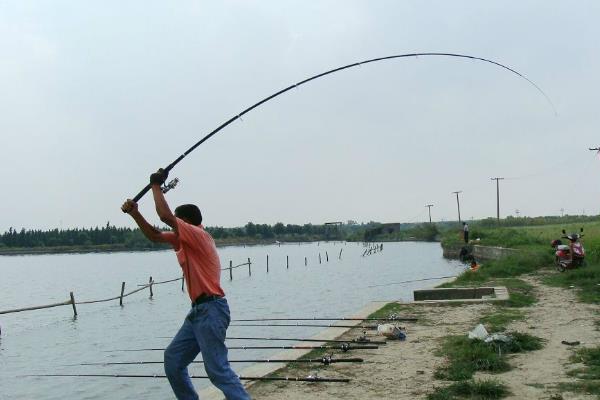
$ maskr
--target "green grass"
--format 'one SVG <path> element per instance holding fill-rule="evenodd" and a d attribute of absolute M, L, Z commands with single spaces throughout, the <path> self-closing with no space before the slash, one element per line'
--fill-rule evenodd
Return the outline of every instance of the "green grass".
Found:
<path fill-rule="evenodd" d="M 378 310 L 368 316 L 368 318 L 389 318 L 393 314 L 404 316 L 410 316 L 416 312 L 414 306 L 406 304 L 392 302 L 387 304 Z"/>
<path fill-rule="evenodd" d="M 588 266 L 566 271 L 561 273 L 557 272 L 544 278 L 544 283 L 552 286 L 565 287 L 567 288 L 572 286 L 576 288 L 578 299 L 583 302 L 596 304 L 600 304 L 600 263 L 594 263 L 588 262 Z"/>
<path fill-rule="evenodd" d="M 485 315 L 481 318 L 479 322 L 483 324 L 489 332 L 493 333 L 494 332 L 505 331 L 508 324 L 514 321 L 523 320 L 525 319 L 525 314 L 523 311 L 515 309 L 511 309 L 503 307 L 499 307 L 494 311 Z"/>
<path fill-rule="evenodd" d="M 582 348 L 575 351 L 571 358 L 571 362 L 583 364 L 583 367 L 569 371 L 568 375 L 580 379 L 575 382 L 563 383 L 559 384 L 559 389 L 566 391 L 592 394 L 600 397 L 600 346 L 590 348 Z"/>
<path fill-rule="evenodd" d="M 572 363 L 582 363 L 584 367 L 569 372 L 569 375 L 582 379 L 589 380 L 600 380 L 600 345 L 599 347 L 578 349 L 571 358 Z"/>
<path fill-rule="evenodd" d="M 566 392 L 583 393 L 595 395 L 600 396 L 600 381 L 581 381 L 579 382 L 559 383 L 558 388 L 562 391 Z"/>
<path fill-rule="evenodd" d="M 568 232 L 578 232 L 582 226 L 585 234 L 584 241 L 587 247 L 592 250 L 587 254 L 591 259 L 600 261 L 600 222 L 596 221 L 590 222 L 569 222 L 565 216 L 565 223 L 561 224 L 551 224 L 541 225 L 504 227 L 492 226 L 486 226 L 487 224 L 475 222 L 470 224 L 470 238 L 475 239 L 481 239 L 478 244 L 490 246 L 497 246 L 522 249 L 526 249 L 534 247 L 538 248 L 547 249 L 551 252 L 550 244 L 551 240 L 560 238 L 563 228 Z M 442 245 L 456 245 L 461 243 L 459 232 L 460 228 L 457 228 L 444 231 L 442 238 Z"/>
<path fill-rule="evenodd" d="M 477 285 L 494 279 L 503 278 L 512 278 L 538 271 L 540 268 L 551 264 L 552 258 L 549 252 L 539 251 L 527 251 L 521 252 L 496 260 L 492 260 L 481 263 L 480 269 L 476 272 L 466 271 L 449 284 L 455 286 L 468 286 Z"/>
<path fill-rule="evenodd" d="M 427 313 L 422 309 L 409 304 L 393 303 L 389 303 L 384 306 L 375 312 L 369 315 L 368 318 L 389 318 L 394 315 L 398 317 L 418 318 L 419 325 L 427 325 L 431 322 L 427 318 Z"/>
<path fill-rule="evenodd" d="M 495 399 L 499 399 L 507 396 L 509 393 L 508 389 L 505 384 L 493 379 L 491 380 L 473 380 L 458 382 L 444 388 L 439 388 L 434 392 L 427 396 L 427 400 L 441 400 L 464 399 L 482 400 Z"/>
<path fill-rule="evenodd" d="M 470 379 L 476 371 L 485 371 L 493 373 L 504 372 L 510 370 L 509 364 L 498 353 L 493 347 L 481 341 L 469 340 L 466 336 L 449 336 L 445 337 L 440 350 L 435 354 L 439 356 L 446 356 L 449 364 L 436 370 L 435 375 L 436 379 L 441 379 L 457 381 Z"/>
<path fill-rule="evenodd" d="M 476 371 L 485 371 L 491 373 L 507 372 L 511 368 L 505 357 L 506 354 L 515 353 L 540 349 L 543 344 L 542 339 L 527 334 L 516 332 L 512 332 L 507 334 L 513 338 L 512 342 L 508 344 L 489 344 L 482 341 L 469 339 L 466 335 L 456 336 L 448 336 L 444 338 L 441 347 L 436 351 L 436 355 L 447 357 L 448 361 L 447 365 L 437 369 L 434 375 L 437 379 L 441 379 L 454 381 L 458 381 L 470 379 Z"/>

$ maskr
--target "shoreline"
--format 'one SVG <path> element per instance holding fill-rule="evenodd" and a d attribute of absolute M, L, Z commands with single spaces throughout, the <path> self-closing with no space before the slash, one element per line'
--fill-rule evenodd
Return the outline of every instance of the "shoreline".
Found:
<path fill-rule="evenodd" d="M 0 256 L 44 255 L 53 254 L 78 254 L 101 253 L 134 252 L 142 252 L 170 250 L 170 246 L 151 247 L 125 248 L 122 246 L 99 245 L 101 246 L 80 246 L 66 247 L 62 246 L 54 248 L 50 247 L 30 248 L 0 248 Z M 252 246 L 278 244 L 271 240 L 252 240 L 243 242 L 215 241 L 217 248 L 233 246 Z M 281 242 L 282 244 L 303 243 L 311 243 L 315 241 L 295 241 L 291 242 Z"/>
<path fill-rule="evenodd" d="M 71 247 L 59 246 L 55 248 L 51 247 L 13 248 L 0 248 L 0 256 L 46 255 L 53 254 L 79 254 L 102 253 L 135 252 L 145 252 L 171 250 L 170 246 L 152 247 L 124 248 L 120 245 L 110 246 L 112 245 L 101 245 L 97 246 L 75 246 Z M 300 244 L 305 244 L 317 242 L 337 242 L 360 243 L 358 242 L 343 240 L 312 240 L 278 241 L 270 239 L 254 239 L 256 240 L 239 241 L 227 241 L 215 240 L 216 247 L 219 248 L 233 246 L 261 246 L 281 244 L 281 245 Z M 400 242 L 413 242 L 411 241 L 397 241 Z M 383 241 L 376 241 L 375 243 L 385 242 Z M 415 242 L 421 242 L 416 239 Z"/>

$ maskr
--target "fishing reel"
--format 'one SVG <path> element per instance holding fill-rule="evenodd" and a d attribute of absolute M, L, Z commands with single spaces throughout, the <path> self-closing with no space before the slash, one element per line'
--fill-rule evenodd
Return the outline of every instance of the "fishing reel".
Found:
<path fill-rule="evenodd" d="M 367 334 L 364 334 L 355 339 L 353 341 L 357 343 L 368 343 L 372 341 L 365 335 Z"/>
<path fill-rule="evenodd" d="M 388 316 L 387 320 L 390 321 L 398 321 L 403 320 L 404 317 L 401 315 L 397 313 L 390 313 Z"/>
<path fill-rule="evenodd" d="M 314 372 L 310 374 L 304 378 L 310 382 L 317 382 L 321 379 L 318 375 L 318 372 Z"/>
<path fill-rule="evenodd" d="M 340 350 L 345 353 L 351 349 L 351 345 L 348 343 L 342 343 L 340 347 Z"/>
<path fill-rule="evenodd" d="M 326 366 L 331 364 L 332 362 L 332 355 L 326 355 L 322 357 L 321 362 L 322 364 Z"/>
<path fill-rule="evenodd" d="M 179 180 L 178 178 L 174 178 L 174 179 L 168 182 L 169 183 L 165 183 L 161 186 L 161 190 L 163 194 L 167 193 L 167 192 L 176 187 L 179 182 Z"/>

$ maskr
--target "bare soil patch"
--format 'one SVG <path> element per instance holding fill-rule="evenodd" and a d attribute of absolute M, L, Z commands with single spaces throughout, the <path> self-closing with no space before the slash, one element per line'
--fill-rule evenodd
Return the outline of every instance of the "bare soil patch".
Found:
<path fill-rule="evenodd" d="M 361 357 L 366 361 L 359 364 L 337 364 L 326 366 L 304 365 L 290 365 L 278 371 L 277 376 L 304 376 L 317 374 L 323 377 L 343 377 L 352 379 L 350 383 L 295 383 L 285 382 L 271 383 L 259 382 L 251 386 L 249 390 L 254 399 L 277 400 L 343 399 L 347 400 L 364 399 L 424 399 L 438 387 L 452 383 L 434 379 L 433 374 L 437 367 L 444 364 L 447 360 L 434 354 L 442 338 L 448 335 L 464 335 L 476 325 L 481 317 L 502 308 L 489 303 L 461 303 L 463 304 L 406 305 L 406 314 L 420 315 L 419 322 L 403 324 L 408 332 L 406 341 L 392 341 L 376 350 L 356 350 L 344 354 L 336 352 L 333 357 Z M 578 366 L 569 363 L 569 358 L 576 346 L 564 345 L 562 341 L 579 341 L 581 346 L 591 346 L 599 344 L 600 334 L 595 323 L 598 318 L 600 307 L 577 302 L 574 291 L 546 286 L 540 283 L 539 277 L 530 276 L 523 278 L 534 286 L 538 301 L 534 306 L 522 308 L 527 318 L 508 324 L 508 330 L 527 333 L 546 339 L 544 348 L 536 351 L 509 356 L 509 362 L 514 368 L 506 373 L 492 375 L 477 373 L 475 377 L 479 379 L 492 377 L 506 384 L 511 392 L 510 399 L 591 399 L 596 397 L 582 394 L 561 393 L 557 386 L 558 382 L 574 382 L 576 378 L 568 377 L 567 371 Z M 358 334 L 345 334 L 342 339 L 351 339 Z"/>

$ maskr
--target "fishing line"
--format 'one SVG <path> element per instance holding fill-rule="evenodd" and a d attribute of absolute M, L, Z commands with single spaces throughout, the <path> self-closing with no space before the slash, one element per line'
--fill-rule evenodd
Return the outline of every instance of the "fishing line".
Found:
<path fill-rule="evenodd" d="M 412 280 L 397 282 L 375 285 L 367 286 L 367 288 L 381 287 L 386 286 L 397 285 L 409 283 L 425 281 L 432 280 L 439 280 L 444 279 L 455 278 L 458 276 L 446 276 L 442 277 L 426 278 L 422 279 Z"/>
<path fill-rule="evenodd" d="M 524 75 L 512 68 L 495 61 L 485 58 L 462 54 L 453 53 L 431 52 L 425 52 L 421 53 L 411 53 L 374 58 L 350 64 L 329 70 L 313 76 L 291 85 L 272 94 L 245 109 L 224 122 L 205 136 L 163 169 L 168 173 L 176 165 L 199 146 L 220 131 L 249 112 L 263 104 L 288 91 L 309 82 L 336 72 L 366 64 L 387 60 L 423 56 L 440 57 L 451 57 L 467 59 L 488 63 L 502 68 L 517 75 L 531 84 L 538 92 L 542 94 L 551 107 L 555 115 L 557 115 L 556 108 L 550 99 L 540 87 Z M 132 199 L 136 202 L 140 200 L 150 189 L 152 185 L 148 184 Z"/>

